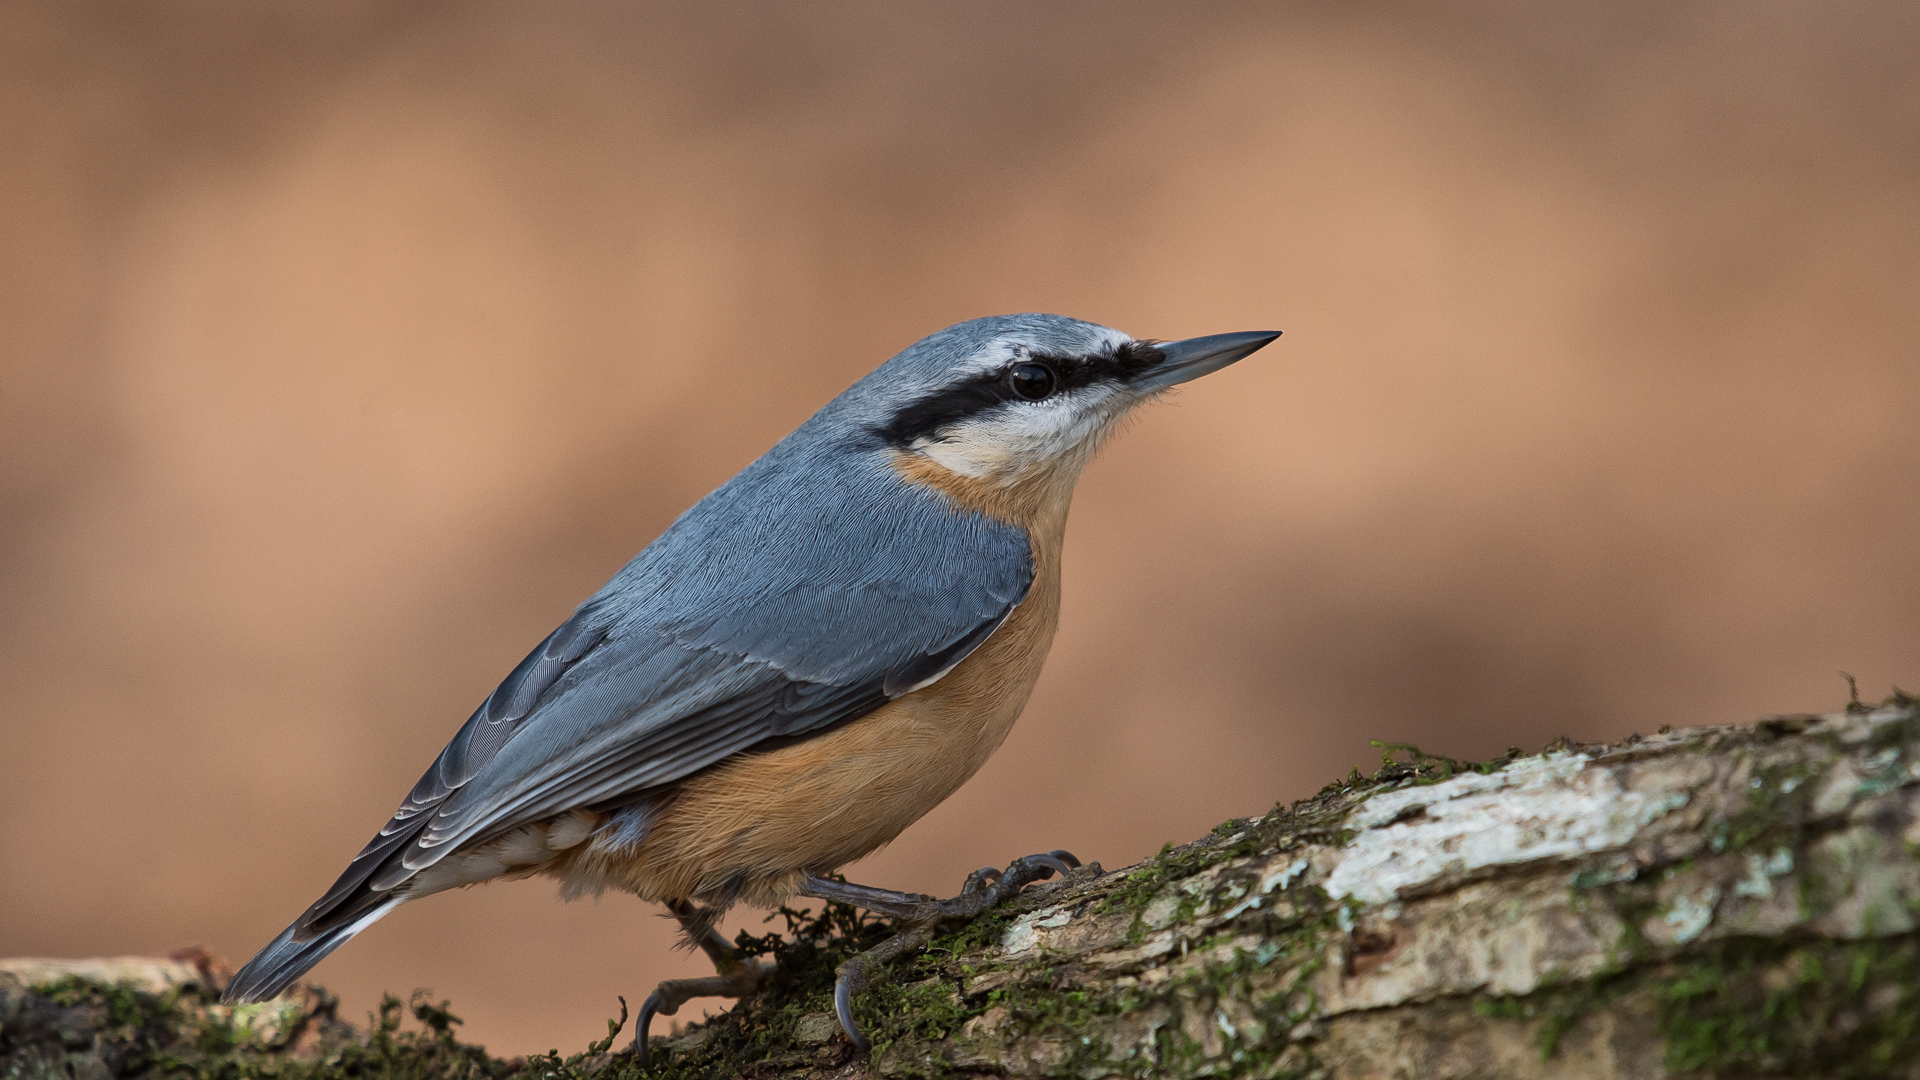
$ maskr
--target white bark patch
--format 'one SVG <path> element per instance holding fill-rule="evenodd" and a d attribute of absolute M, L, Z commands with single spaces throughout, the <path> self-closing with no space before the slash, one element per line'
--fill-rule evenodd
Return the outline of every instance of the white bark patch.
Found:
<path fill-rule="evenodd" d="M 1272 871 L 1262 878 L 1257 889 L 1238 903 L 1221 914 L 1222 921 L 1233 919 L 1249 909 L 1260 907 L 1266 895 L 1276 888 L 1284 890 L 1298 877 L 1310 868 L 1309 860 L 1300 857 L 1285 867 Z"/>
<path fill-rule="evenodd" d="M 1784 846 L 1775 849 L 1769 857 L 1754 853 L 1746 856 L 1747 874 L 1734 888 L 1735 896 L 1766 900 L 1772 899 L 1776 893 L 1771 879 L 1793 872 L 1795 861 L 1792 851 Z"/>
<path fill-rule="evenodd" d="M 1662 915 L 1662 919 L 1670 931 L 1670 941 L 1674 944 L 1685 944 L 1695 939 L 1711 925 L 1716 906 L 1720 898 L 1720 888 L 1715 885 L 1707 885 L 1697 895 L 1683 894 L 1675 898 Z"/>
<path fill-rule="evenodd" d="M 1623 789 L 1611 768 L 1589 768 L 1590 757 L 1579 753 L 1558 753 L 1516 763 L 1496 773 L 1463 775 L 1435 785 L 1407 788 L 1373 797 L 1350 817 L 1348 824 L 1361 830 L 1341 853 L 1325 884 L 1330 895 L 1371 904 L 1388 902 L 1407 889 L 1486 868 L 1573 857 L 1625 846 L 1649 823 L 1689 802 L 1685 791 L 1648 793 Z"/>
<path fill-rule="evenodd" d="M 1071 914 L 1064 910 L 1043 910 L 1019 916 L 1004 933 L 1001 944 L 1008 955 L 1016 955 L 1030 950 L 1038 946 L 1039 930 L 1063 927 L 1071 921 Z"/>

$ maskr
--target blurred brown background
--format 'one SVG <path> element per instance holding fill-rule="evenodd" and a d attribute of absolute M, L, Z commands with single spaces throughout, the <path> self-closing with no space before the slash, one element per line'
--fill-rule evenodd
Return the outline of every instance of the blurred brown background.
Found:
<path fill-rule="evenodd" d="M 1057 310 L 1159 338 L 1279 326 L 1281 343 L 1138 418 L 1086 476 L 1069 539 L 1066 618 L 1047 675 L 1010 742 L 976 781 L 852 876 L 884 886 L 947 891 L 972 867 L 1060 845 L 1115 867 L 1373 761 L 1372 737 L 1461 756 L 1840 704 L 1844 668 L 1871 694 L 1920 685 L 1920 363 L 1920 8 L 1908 3 L 1316 4 L 276 4 L 44 0 L 0 8 L 0 955 L 156 952 L 199 941 L 237 963 L 318 895 L 498 677 L 657 530 L 856 377 L 921 334 L 981 313 Z M 384 989 L 436 988 L 498 1052 L 579 1046 L 659 978 L 696 971 L 649 908 L 626 897 L 562 906 L 543 882 L 437 897 L 388 918 L 316 971 L 358 1014 Z"/>

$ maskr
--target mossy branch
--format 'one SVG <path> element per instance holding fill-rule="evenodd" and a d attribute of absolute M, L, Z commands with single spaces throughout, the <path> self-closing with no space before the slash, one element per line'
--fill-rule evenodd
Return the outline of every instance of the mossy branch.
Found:
<path fill-rule="evenodd" d="M 886 935 L 883 923 L 844 908 L 784 913 L 777 933 L 740 936 L 741 948 L 778 961 L 771 985 L 727 1015 L 659 1041 L 655 1068 L 642 1071 L 614 1033 L 572 1056 L 502 1061 L 458 1041 L 447 1005 L 413 1002 L 414 1031 L 392 998 L 363 1034 L 341 1025 L 325 992 L 308 989 L 258 1007 L 213 1005 L 205 971 L 114 984 L 108 968 L 58 979 L 59 969 L 0 964 L 0 1072 L 10 1078 L 215 1077 L 539 1077 L 543 1080 L 1000 1076 L 1523 1077 L 1610 1078 L 1681 1076 L 1920 1077 L 1920 720 L 1909 697 L 1824 716 L 1776 717 L 1748 727 L 1688 729 L 1601 747 L 1560 742 L 1544 753 L 1471 764 L 1386 745 L 1382 767 L 1259 818 L 1233 821 L 1134 868 L 1034 886 L 1014 904 L 936 942 L 860 1001 L 859 1019 L 875 1040 L 871 1056 L 855 1054 L 831 1018 L 833 966 Z"/>

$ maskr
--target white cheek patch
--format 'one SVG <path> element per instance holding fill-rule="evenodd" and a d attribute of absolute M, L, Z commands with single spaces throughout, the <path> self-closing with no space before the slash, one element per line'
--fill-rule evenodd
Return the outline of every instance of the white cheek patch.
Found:
<path fill-rule="evenodd" d="M 958 475 L 974 478 L 993 477 L 1009 478 L 1034 468 L 1054 466 L 1092 450 L 1109 428 L 1125 413 L 1127 404 L 1113 387 L 1089 387 L 1040 402 L 1014 402 L 944 427 L 934 436 L 917 440 L 912 448 Z"/>

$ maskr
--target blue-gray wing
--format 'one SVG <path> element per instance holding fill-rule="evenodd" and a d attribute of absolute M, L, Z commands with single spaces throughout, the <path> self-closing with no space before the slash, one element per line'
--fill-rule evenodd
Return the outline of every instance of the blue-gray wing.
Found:
<path fill-rule="evenodd" d="M 1027 536 L 1017 528 L 957 509 L 930 490 L 907 485 L 890 471 L 836 476 L 781 471 L 778 449 L 682 517 L 520 663 L 464 725 L 392 817 L 335 884 L 295 925 L 296 940 L 321 934 L 382 903 L 394 888 L 453 850 L 574 808 L 618 805 L 770 740 L 794 738 L 854 720 L 947 671 L 991 635 L 1026 595 L 1033 573 Z"/>

